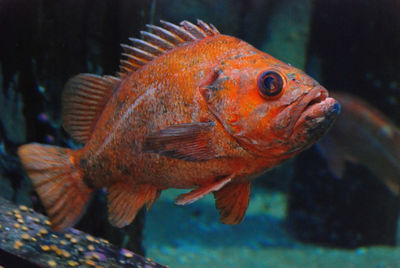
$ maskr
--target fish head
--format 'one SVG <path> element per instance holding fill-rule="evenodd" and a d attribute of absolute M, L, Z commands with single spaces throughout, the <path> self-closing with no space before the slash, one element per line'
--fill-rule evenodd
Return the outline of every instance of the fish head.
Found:
<path fill-rule="evenodd" d="M 235 54 L 222 61 L 214 70 L 201 88 L 201 92 L 209 108 L 230 135 L 235 138 L 240 145 L 250 152 L 269 158 L 285 159 L 310 146 L 320 138 L 334 122 L 340 110 L 340 104 L 333 98 L 329 97 L 328 91 L 312 78 L 299 69 L 284 63 L 263 52 L 250 48 L 245 51 L 238 49 Z"/>

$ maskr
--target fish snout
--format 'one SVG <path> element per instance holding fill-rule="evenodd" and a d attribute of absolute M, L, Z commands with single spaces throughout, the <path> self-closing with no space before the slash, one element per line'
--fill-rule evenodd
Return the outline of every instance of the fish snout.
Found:
<path fill-rule="evenodd" d="M 292 154 L 306 149 L 322 137 L 329 129 L 332 126 L 340 112 L 340 105 L 337 100 L 329 96 L 328 91 L 321 86 L 317 86 L 310 91 L 310 92 L 297 102 L 296 119 L 293 126 L 290 129 L 290 134 L 287 138 L 287 143 L 291 149 L 287 150 L 286 154 Z"/>
<path fill-rule="evenodd" d="M 327 103 L 329 107 L 331 101 L 329 97 L 328 91 L 323 87 L 318 84 L 309 91 L 309 92 L 300 97 L 280 112 L 273 122 L 273 127 L 274 131 L 278 136 L 282 137 L 287 138 L 293 135 L 296 128 L 310 118 L 320 113 L 317 112 Z"/>
<path fill-rule="evenodd" d="M 313 120 L 317 121 L 316 123 L 331 119 L 332 117 L 337 116 L 340 112 L 340 105 L 334 98 L 330 97 L 328 91 L 322 86 L 318 85 L 311 90 L 300 102 L 299 107 L 301 107 L 301 110 L 299 110 L 298 116 L 293 128 L 295 129 L 307 121 Z"/>
<path fill-rule="evenodd" d="M 328 96 L 328 91 L 320 86 L 313 89 L 310 93 L 308 98 L 305 98 L 303 106 L 305 107 L 300 114 L 299 118 L 294 126 L 294 130 L 295 129 L 307 121 L 313 121 L 311 120 L 317 121 L 314 123 L 320 123 L 323 121 L 329 121 L 335 118 L 340 112 L 340 104 L 333 98 Z"/>
<path fill-rule="evenodd" d="M 329 97 L 328 92 L 324 89 L 315 88 L 316 93 L 312 93 L 314 97 L 310 99 L 301 113 L 293 128 L 292 138 L 298 141 L 302 141 L 303 145 L 301 146 L 311 145 L 322 137 L 329 129 L 332 126 L 340 112 L 341 108 L 340 104 L 336 99 Z"/>

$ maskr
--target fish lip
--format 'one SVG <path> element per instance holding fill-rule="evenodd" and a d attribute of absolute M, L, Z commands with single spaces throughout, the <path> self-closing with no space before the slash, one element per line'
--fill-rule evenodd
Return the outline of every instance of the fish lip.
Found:
<path fill-rule="evenodd" d="M 329 94 L 327 90 L 321 86 L 316 86 L 318 87 L 313 88 L 308 95 L 306 99 L 305 97 L 303 103 L 306 104 L 304 108 L 301 112 L 300 114 L 304 113 L 305 111 L 309 109 L 314 105 L 316 105 L 326 100 L 327 97 L 328 99 Z"/>
<path fill-rule="evenodd" d="M 303 108 L 300 113 L 304 112 L 306 110 L 311 106 L 315 104 L 319 103 L 325 100 L 329 95 L 327 90 L 323 87 L 319 85 L 317 85 L 309 91 L 309 93 L 300 100 L 300 105 L 304 107 Z"/>
<path fill-rule="evenodd" d="M 325 101 L 328 97 L 329 95 L 328 91 L 324 88 L 322 86 L 318 85 L 319 86 L 314 87 L 310 92 L 297 102 L 298 107 L 302 107 L 298 111 L 295 122 L 293 129 L 295 129 L 299 124 L 300 118 L 303 118 L 306 113 L 306 111 L 310 109 L 314 106 L 320 104 Z"/>
<path fill-rule="evenodd" d="M 323 101 L 328 97 L 328 91 L 323 87 L 319 85 L 315 85 L 312 89 L 302 96 L 301 96 L 296 100 L 279 113 L 273 124 L 276 135 L 287 138 L 293 135 L 295 129 L 299 124 L 299 120 L 302 116 L 306 110 Z"/>
<path fill-rule="evenodd" d="M 338 114 L 340 110 L 340 106 L 334 98 L 330 97 L 327 90 L 321 86 L 317 86 L 308 94 L 311 96 L 307 96 L 302 100 L 302 104 L 305 107 L 300 111 L 296 122 L 293 127 L 293 133 L 295 132 L 294 130 L 296 129 L 307 121 L 330 113 L 334 114 Z"/>

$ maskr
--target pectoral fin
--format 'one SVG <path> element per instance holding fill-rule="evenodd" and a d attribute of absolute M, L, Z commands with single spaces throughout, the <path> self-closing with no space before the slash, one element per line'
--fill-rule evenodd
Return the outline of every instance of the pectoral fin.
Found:
<path fill-rule="evenodd" d="M 196 123 L 188 123 L 177 125 L 173 125 L 165 129 L 163 129 L 146 137 L 143 147 L 143 152 L 157 153 L 161 155 L 188 161 L 203 161 L 212 159 L 218 156 L 217 154 L 213 149 L 211 145 L 212 131 L 214 124 L 213 122 L 198 122 Z"/>
<path fill-rule="evenodd" d="M 231 183 L 226 185 L 218 191 L 214 192 L 214 196 L 216 201 L 216 207 L 220 212 L 220 221 L 226 224 L 237 224 L 241 222 L 244 216 L 247 209 L 249 203 L 250 191 L 250 182 L 245 182 L 241 183 Z"/>
<path fill-rule="evenodd" d="M 209 184 L 204 185 L 197 188 L 188 193 L 179 195 L 175 202 L 175 204 L 182 205 L 186 205 L 194 202 L 208 194 L 212 192 L 220 190 L 221 188 L 231 181 L 233 175 L 232 175 L 222 179 Z"/>

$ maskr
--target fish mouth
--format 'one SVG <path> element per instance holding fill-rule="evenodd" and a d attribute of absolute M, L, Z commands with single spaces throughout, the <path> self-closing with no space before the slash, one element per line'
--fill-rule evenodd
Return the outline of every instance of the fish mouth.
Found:
<path fill-rule="evenodd" d="M 311 98 L 308 103 L 303 110 L 303 112 L 315 105 L 319 104 L 325 101 L 328 97 L 328 92 L 326 89 L 322 88 L 316 88 L 316 92 L 313 94 L 309 94 Z M 313 90 L 312 93 L 314 90 L 313 88 Z"/>
<path fill-rule="evenodd" d="M 294 130 L 308 122 L 312 122 L 315 124 L 323 123 L 325 121 L 333 121 L 333 117 L 339 114 L 340 110 L 340 106 L 338 102 L 333 98 L 329 97 L 329 94 L 327 90 L 321 86 L 317 86 L 310 91 L 301 101 L 301 107 L 303 107 L 299 112 L 296 122 L 293 127 Z"/>
<path fill-rule="evenodd" d="M 286 139 L 294 135 L 297 129 L 306 124 L 304 123 L 309 123 L 315 119 L 313 124 L 318 125 L 318 120 L 323 121 L 329 118 L 323 115 L 338 113 L 340 107 L 336 100 L 329 97 L 328 91 L 320 85 L 317 85 L 306 94 L 301 97 L 281 111 L 277 117 L 273 120 L 273 128 L 276 135 L 285 139 Z"/>

